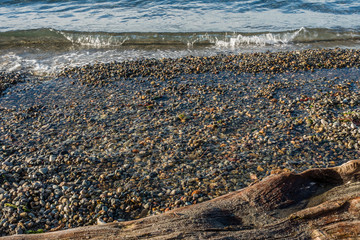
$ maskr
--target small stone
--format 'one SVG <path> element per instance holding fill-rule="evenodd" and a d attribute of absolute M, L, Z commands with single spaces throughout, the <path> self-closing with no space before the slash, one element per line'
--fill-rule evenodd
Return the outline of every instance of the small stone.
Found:
<path fill-rule="evenodd" d="M 97 218 L 97 225 L 103 225 L 107 223 L 100 218 Z"/>
<path fill-rule="evenodd" d="M 43 168 L 42 168 L 38 171 L 41 171 L 39 172 L 45 175 L 48 171 L 48 169 L 49 168 L 45 167 Z"/>
<path fill-rule="evenodd" d="M 15 230 L 15 233 L 18 234 L 23 234 L 24 233 L 22 229 L 19 227 L 18 226 Z"/>
<path fill-rule="evenodd" d="M 253 173 L 249 173 L 251 174 L 249 175 L 251 180 L 253 181 L 257 181 L 258 179 L 257 175 Z"/>
<path fill-rule="evenodd" d="M 197 195 L 197 197 L 200 193 L 201 195 L 201 190 L 196 190 L 191 193 L 192 196 Z"/>
<path fill-rule="evenodd" d="M 10 166 L 10 167 L 14 165 L 10 162 L 8 161 L 6 161 L 1 164 L 4 166 Z"/>
<path fill-rule="evenodd" d="M 50 155 L 49 160 L 49 162 L 54 162 L 56 160 L 56 156 L 52 155 Z"/>
<path fill-rule="evenodd" d="M 257 171 L 263 172 L 264 171 L 263 166 L 262 168 L 259 164 L 257 167 Z"/>

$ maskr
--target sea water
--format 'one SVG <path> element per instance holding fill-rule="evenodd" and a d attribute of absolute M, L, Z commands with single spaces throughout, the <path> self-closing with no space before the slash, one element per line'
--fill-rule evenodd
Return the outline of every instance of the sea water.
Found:
<path fill-rule="evenodd" d="M 240 52 L 297 50 L 313 48 L 360 48 L 360 1 L 352 0 L 301 0 L 297 1 L 277 0 L 216 0 L 179 1 L 169 0 L 122 0 L 118 1 L 96 0 L 0 0 L 0 71 L 30 71 L 37 74 L 54 73 L 65 67 L 104 62 L 132 60 L 142 58 L 175 58 L 188 55 L 205 56 L 220 54 L 236 54 Z"/>

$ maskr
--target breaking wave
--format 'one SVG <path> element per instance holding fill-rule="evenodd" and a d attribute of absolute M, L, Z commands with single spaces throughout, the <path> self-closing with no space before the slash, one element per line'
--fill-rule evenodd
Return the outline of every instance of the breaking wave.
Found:
<path fill-rule="evenodd" d="M 127 46 L 134 46 L 139 47 L 143 46 L 173 47 L 215 46 L 226 48 L 230 48 L 255 45 L 257 46 L 294 44 L 341 41 L 343 42 L 350 41 L 360 41 L 360 32 L 352 30 L 314 29 L 301 28 L 297 30 L 282 32 L 248 33 L 209 32 L 169 33 L 145 33 L 141 32 L 127 33 L 86 32 L 62 31 L 60 30 L 48 29 L 25 30 L 5 32 L 0 33 L 0 48 L 8 48 L 12 46 L 16 46 L 37 45 L 41 47 L 67 47 L 71 46 L 80 47 L 107 48 L 113 48 Z"/>
<path fill-rule="evenodd" d="M 337 47 L 354 48 L 360 49 L 360 32 L 353 30 L 313 29 L 301 28 L 296 30 L 283 32 L 241 33 L 218 32 L 156 33 L 119 33 L 62 31 L 51 29 L 41 29 L 4 32 L 0 33 L 0 71 L 12 72 L 17 71 L 28 71 L 38 74 L 47 74 L 57 72 L 65 67 L 78 66 L 100 62 L 104 62 L 134 60 L 142 58 L 176 58 L 190 55 L 197 56 L 207 56 L 219 54 L 236 54 L 240 52 L 269 51 L 280 51 L 315 48 L 333 48 Z"/>

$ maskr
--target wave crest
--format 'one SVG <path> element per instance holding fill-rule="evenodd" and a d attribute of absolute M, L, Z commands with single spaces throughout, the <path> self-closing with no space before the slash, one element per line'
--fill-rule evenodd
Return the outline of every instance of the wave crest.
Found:
<path fill-rule="evenodd" d="M 224 48 L 232 48 L 248 46 L 270 46 L 321 42 L 346 41 L 360 41 L 360 31 L 351 30 L 315 29 L 308 29 L 303 27 L 297 30 L 282 32 L 250 33 L 205 32 L 169 33 L 115 33 L 93 32 L 81 32 L 65 31 L 50 29 L 42 29 L 21 31 L 17 31 L 0 33 L 0 48 L 7 48 L 10 46 L 14 46 L 18 47 L 30 45 L 35 45 L 51 47 L 52 46 L 63 46 L 103 48 L 116 48 L 126 46 L 145 46 L 164 47 L 175 46 L 184 48 L 188 47 L 205 46 L 214 46 Z"/>

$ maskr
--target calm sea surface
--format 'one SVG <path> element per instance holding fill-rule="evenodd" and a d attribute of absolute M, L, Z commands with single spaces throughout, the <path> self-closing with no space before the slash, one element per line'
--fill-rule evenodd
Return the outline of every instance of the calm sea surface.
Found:
<path fill-rule="evenodd" d="M 153 1 L 133 0 L 110 1 L 106 0 L 80 0 L 76 1 L 64 0 L 0 0 L 0 71 L 20 71 L 27 70 L 40 73 L 57 71 L 66 66 L 80 65 L 97 62 L 122 61 L 130 59 L 145 58 L 179 57 L 186 55 L 206 55 L 236 53 L 241 52 L 294 50 L 312 48 L 360 48 L 360 1 L 350 0 L 301 0 L 297 1 L 277 0 L 245 0 L 241 1 L 229 0 L 218 1 L 210 0 L 189 1 L 157 0 Z"/>

